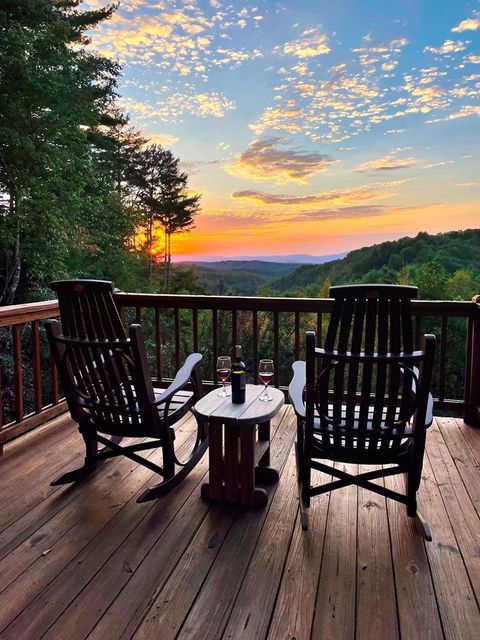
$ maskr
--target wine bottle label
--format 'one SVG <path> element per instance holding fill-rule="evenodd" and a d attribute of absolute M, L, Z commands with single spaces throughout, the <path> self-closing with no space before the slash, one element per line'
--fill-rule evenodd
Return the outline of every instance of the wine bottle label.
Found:
<path fill-rule="evenodd" d="M 243 372 L 241 373 L 240 374 L 240 380 L 239 387 L 241 390 L 245 390 L 246 386 L 246 374 L 247 373 Z"/>

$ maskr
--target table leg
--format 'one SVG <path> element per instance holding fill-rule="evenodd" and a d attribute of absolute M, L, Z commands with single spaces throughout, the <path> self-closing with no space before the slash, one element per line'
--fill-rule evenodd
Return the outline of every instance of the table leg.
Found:
<path fill-rule="evenodd" d="M 203 484 L 201 490 L 202 497 L 212 500 L 221 501 L 222 497 L 223 473 L 224 466 L 223 461 L 223 437 L 222 439 L 223 426 L 221 422 L 209 422 L 209 483 Z"/>
<path fill-rule="evenodd" d="M 263 507 L 267 504 L 268 498 L 267 492 L 264 489 L 255 487 L 255 483 L 256 471 L 254 465 L 255 445 L 256 435 L 254 425 L 240 425 L 240 503 L 245 506 L 256 507 Z"/>
<path fill-rule="evenodd" d="M 270 467 L 270 445 L 268 448 L 260 459 L 255 470 L 255 481 L 265 484 L 274 484 L 278 481 L 279 477 L 277 470 Z M 258 438 L 259 442 L 270 442 L 270 421 L 267 421 L 258 425 Z"/>
<path fill-rule="evenodd" d="M 255 431 L 254 426 L 248 425 L 241 425 L 240 432 L 240 474 L 241 496 L 241 504 L 248 506 L 254 506 L 254 484 L 255 480 L 254 463 Z"/>
<path fill-rule="evenodd" d="M 224 467 L 225 483 L 225 498 L 227 502 L 234 504 L 238 503 L 239 481 L 239 459 L 238 455 L 239 447 L 239 430 L 237 425 L 225 425 L 225 463 Z"/>
<path fill-rule="evenodd" d="M 270 421 L 258 424 L 258 438 L 259 442 L 270 441 Z M 270 464 L 270 446 L 259 461 L 259 466 L 268 467 Z"/>

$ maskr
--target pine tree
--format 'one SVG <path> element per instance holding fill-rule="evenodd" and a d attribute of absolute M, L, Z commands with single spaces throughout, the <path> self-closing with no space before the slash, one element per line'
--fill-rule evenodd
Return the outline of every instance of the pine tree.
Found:
<path fill-rule="evenodd" d="M 119 211 L 120 203 L 111 197 L 108 179 L 98 169 L 98 153 L 93 134 L 101 128 L 113 127 L 120 122 L 114 108 L 116 82 L 120 72 L 118 64 L 86 50 L 87 39 L 84 33 L 112 16 L 113 7 L 87 11 L 78 9 L 81 0 L 2 0 L 0 10 L 0 193 L 4 194 L 0 216 L 0 304 L 9 304 L 23 295 L 36 295 L 50 278 L 66 274 L 72 244 L 91 221 L 92 212 L 96 211 L 95 225 L 101 229 L 103 215 L 110 224 L 113 209 Z"/>
<path fill-rule="evenodd" d="M 155 222 L 163 227 L 164 239 L 163 257 L 164 267 L 164 287 L 167 291 L 170 283 L 171 263 L 171 238 L 173 234 L 188 231 L 194 226 L 194 217 L 199 211 L 200 195 L 188 195 L 187 190 L 188 175 L 180 171 L 179 160 L 168 150 L 154 144 L 146 148 L 138 154 L 138 162 L 136 166 L 137 201 L 141 204 L 144 214 L 144 221 L 147 231 L 147 241 L 149 257 L 149 280 L 151 285 L 153 261 L 153 234 Z"/>

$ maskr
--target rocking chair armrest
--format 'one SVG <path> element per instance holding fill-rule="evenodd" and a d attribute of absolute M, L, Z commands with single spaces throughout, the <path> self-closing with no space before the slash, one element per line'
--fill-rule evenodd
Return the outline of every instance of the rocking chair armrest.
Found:
<path fill-rule="evenodd" d="M 303 398 L 303 394 L 306 383 L 306 365 L 305 361 L 295 361 L 292 366 L 293 372 L 294 374 L 288 389 L 289 397 L 293 406 L 295 413 L 298 417 L 304 418 L 306 414 L 305 410 L 305 406 Z"/>
<path fill-rule="evenodd" d="M 172 399 L 175 394 L 187 385 L 191 378 L 195 368 L 199 365 L 202 360 L 202 355 L 199 353 L 193 353 L 187 357 L 182 367 L 178 371 L 174 379 L 171 383 L 165 390 L 157 401 L 153 402 L 151 406 L 159 406 Z"/>

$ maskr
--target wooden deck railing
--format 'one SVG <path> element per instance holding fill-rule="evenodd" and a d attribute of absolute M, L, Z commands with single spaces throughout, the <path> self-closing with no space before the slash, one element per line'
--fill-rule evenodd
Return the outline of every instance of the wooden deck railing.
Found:
<path fill-rule="evenodd" d="M 271 356 L 277 364 L 274 380 L 276 386 L 286 386 L 291 363 L 302 356 L 304 329 L 316 329 L 319 343 L 326 328 L 333 301 L 328 299 L 239 297 L 124 293 L 116 293 L 115 298 L 126 323 L 140 322 L 143 326 L 155 379 L 162 383 L 167 383 L 188 351 L 201 351 L 205 356 L 204 375 L 206 386 L 217 384 L 215 364 L 217 356 L 237 343 L 244 345 L 253 381 L 257 382 L 258 358 Z M 59 315 L 56 300 L 0 308 L 0 450 L 4 443 L 64 411 L 66 406 L 59 397 L 58 382 L 55 368 L 49 357 L 43 329 L 44 320 Z M 472 302 L 440 301 L 413 301 L 416 338 L 433 329 L 438 338 L 435 371 L 435 410 L 463 414 L 468 422 L 480 426 L 480 296 Z M 464 362 L 458 363 L 458 354 L 464 352 Z M 451 377 L 458 380 L 452 393 Z M 452 361 L 453 346 L 457 361 Z M 9 381 L 4 379 L 8 369 Z"/>
<path fill-rule="evenodd" d="M 58 304 L 56 300 L 0 307 L 0 454 L 4 443 L 65 411 L 65 402 L 59 398 L 58 379 L 53 360 L 48 356 L 42 321 L 58 316 Z M 30 400 L 28 407 L 24 402 L 27 394 Z M 48 393 L 44 392 L 48 377 Z M 5 379 L 9 373 L 9 385 Z M 28 386 L 24 383 L 28 376 Z"/>

